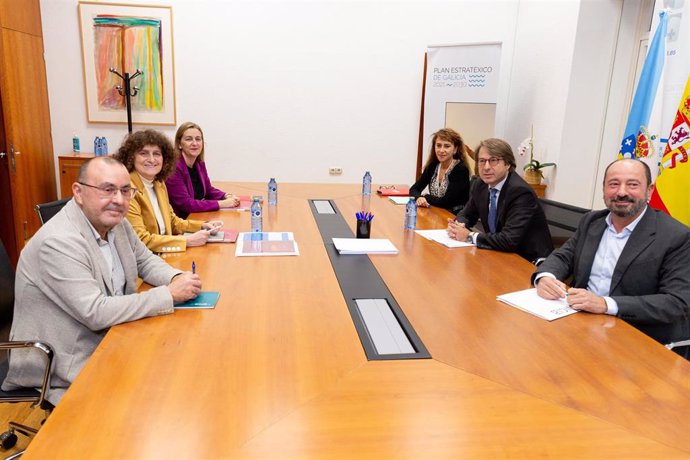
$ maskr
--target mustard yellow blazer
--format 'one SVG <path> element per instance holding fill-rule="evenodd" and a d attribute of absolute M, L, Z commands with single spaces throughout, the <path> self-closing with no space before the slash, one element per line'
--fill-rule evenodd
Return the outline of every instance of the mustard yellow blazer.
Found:
<path fill-rule="evenodd" d="M 149 197 L 142 180 L 136 171 L 132 171 L 130 175 L 132 184 L 138 190 L 130 202 L 127 218 L 141 241 L 153 252 L 164 253 L 186 251 L 186 239 L 182 234 L 186 232 L 196 232 L 202 228 L 203 221 L 181 219 L 172 211 L 165 183 L 161 181 L 153 181 L 154 189 L 165 224 L 165 234 L 159 234 L 157 220 Z"/>

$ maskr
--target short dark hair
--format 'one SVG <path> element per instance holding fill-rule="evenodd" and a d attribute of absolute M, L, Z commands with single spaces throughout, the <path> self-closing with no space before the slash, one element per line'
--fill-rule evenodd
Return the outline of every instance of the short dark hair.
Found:
<path fill-rule="evenodd" d="M 648 187 L 652 184 L 652 180 L 651 171 L 649 167 L 645 162 L 640 160 L 626 159 L 617 159 L 613 161 L 606 167 L 603 182 L 604 187 L 606 183 L 606 179 L 608 172 L 609 168 L 614 164 L 620 161 L 624 161 L 629 160 L 636 161 L 643 165 L 645 175 L 647 182 L 646 187 Z"/>
<path fill-rule="evenodd" d="M 161 171 L 157 174 L 154 180 L 163 181 L 169 177 L 175 170 L 178 158 L 178 155 L 169 139 L 163 134 L 155 130 L 149 129 L 135 132 L 126 136 L 122 144 L 115 155 L 115 158 L 122 162 L 130 173 L 134 170 L 134 157 L 145 145 L 153 145 L 160 148 L 163 158 L 163 163 Z"/>
<path fill-rule="evenodd" d="M 510 166 L 511 171 L 516 168 L 516 162 L 514 154 L 510 145 L 504 140 L 496 138 L 487 138 L 489 139 L 482 140 L 475 151 L 475 174 L 478 174 L 478 156 L 480 148 L 483 147 L 487 149 L 492 157 L 496 157 L 501 159 Z"/>

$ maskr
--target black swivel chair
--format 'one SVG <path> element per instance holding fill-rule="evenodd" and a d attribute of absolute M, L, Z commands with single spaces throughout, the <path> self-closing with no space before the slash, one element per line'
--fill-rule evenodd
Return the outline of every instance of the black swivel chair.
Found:
<path fill-rule="evenodd" d="M 42 225 L 44 224 L 51 218 L 61 210 L 64 206 L 72 197 L 68 198 L 62 199 L 47 203 L 37 204 L 35 207 Z"/>
<path fill-rule="evenodd" d="M 583 208 L 543 198 L 539 198 L 539 202 L 545 214 L 546 218 L 552 238 L 553 244 L 555 248 L 561 247 L 569 238 L 573 236 L 583 215 L 591 211 L 590 209 Z"/>
<path fill-rule="evenodd" d="M 50 383 L 50 372 L 54 355 L 53 350 L 47 343 L 36 341 L 8 341 L 12 321 L 14 298 L 14 284 L 15 274 L 4 246 L 0 240 L 0 383 L 4 380 L 8 372 L 9 366 L 8 358 L 9 350 L 22 348 L 31 349 L 35 353 L 39 353 L 44 356 L 46 366 L 40 391 L 33 388 L 26 388 L 8 391 L 0 390 L 0 403 L 31 402 L 33 407 L 38 406 L 45 411 L 47 417 L 53 408 L 52 404 L 44 398 Z M 17 432 L 32 438 L 37 433 L 39 429 L 13 422 L 9 422 L 9 430 L 0 435 L 0 445 L 5 449 L 13 447 L 17 441 Z M 24 451 L 7 458 L 18 458 Z"/>

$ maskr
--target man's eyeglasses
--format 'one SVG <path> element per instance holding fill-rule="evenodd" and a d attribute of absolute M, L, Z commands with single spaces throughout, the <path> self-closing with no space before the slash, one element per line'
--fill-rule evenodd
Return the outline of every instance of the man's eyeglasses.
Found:
<path fill-rule="evenodd" d="M 490 166 L 494 167 L 495 166 L 502 160 L 502 158 L 494 157 L 490 157 L 489 159 L 485 159 L 481 158 L 477 160 L 478 166 L 482 167 L 488 162 Z"/>
<path fill-rule="evenodd" d="M 113 185 L 95 186 L 81 182 L 77 182 L 81 185 L 92 188 L 97 190 L 98 195 L 102 198 L 114 198 L 118 191 L 121 193 L 124 198 L 128 199 L 132 199 L 137 190 L 135 187 L 127 186 L 119 188 Z"/>

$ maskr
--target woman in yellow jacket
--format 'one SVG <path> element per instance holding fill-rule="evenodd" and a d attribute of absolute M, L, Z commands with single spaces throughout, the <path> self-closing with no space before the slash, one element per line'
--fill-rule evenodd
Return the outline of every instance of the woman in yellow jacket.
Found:
<path fill-rule="evenodd" d="M 222 221 L 212 221 L 206 222 L 182 219 L 175 215 L 170 205 L 165 180 L 174 170 L 177 162 L 177 156 L 171 143 L 165 135 L 154 130 L 144 130 L 129 135 L 114 156 L 125 165 L 130 173 L 132 184 L 137 190 L 130 204 L 127 218 L 142 242 L 153 252 L 164 253 L 185 251 L 187 247 L 206 245 L 209 236 L 222 228 Z"/>

